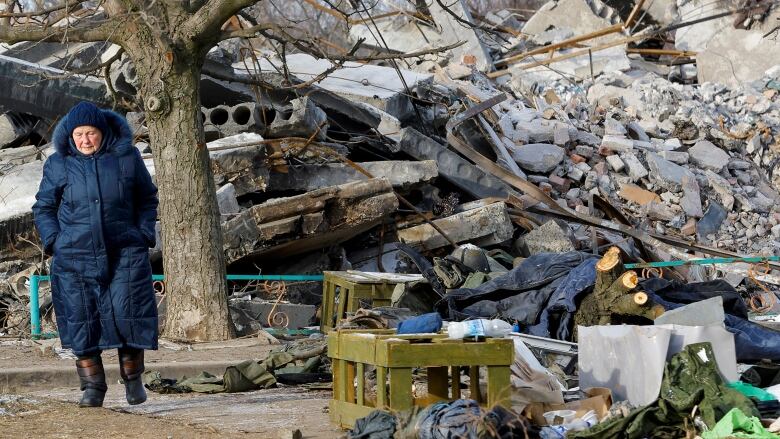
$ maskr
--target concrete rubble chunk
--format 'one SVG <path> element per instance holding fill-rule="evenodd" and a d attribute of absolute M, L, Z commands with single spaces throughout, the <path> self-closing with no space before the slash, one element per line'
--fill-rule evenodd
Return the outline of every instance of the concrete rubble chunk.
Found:
<path fill-rule="evenodd" d="M 608 163 L 614 172 L 621 172 L 625 168 L 625 164 L 618 155 L 611 155 L 606 157 L 606 159 Z"/>
<path fill-rule="evenodd" d="M 551 220 L 538 227 L 521 237 L 522 241 L 530 256 L 541 253 L 562 253 L 576 250 L 575 249 L 566 231 L 554 220 Z"/>
<path fill-rule="evenodd" d="M 663 221 L 672 221 L 680 212 L 679 206 L 670 206 L 666 204 L 652 201 L 644 205 L 644 212 L 651 219 Z"/>
<path fill-rule="evenodd" d="M 307 97 L 302 97 L 291 101 L 292 109 L 277 111 L 273 121 L 268 128 L 267 135 L 272 138 L 293 137 L 301 137 L 308 138 L 317 133 L 315 138 L 321 140 L 325 140 L 326 136 L 328 118 L 324 111 L 319 108 Z"/>
<path fill-rule="evenodd" d="M 641 188 L 641 187 L 631 184 L 622 184 L 618 192 L 618 196 L 629 201 L 642 205 L 652 202 L 660 202 L 661 200 L 659 196 L 654 193 Z"/>
<path fill-rule="evenodd" d="M 207 141 L 211 141 L 222 137 L 226 137 L 243 133 L 253 132 L 262 134 L 266 128 L 266 120 L 270 119 L 275 112 L 270 109 L 264 108 L 255 103 L 244 103 L 233 106 L 221 105 L 215 107 L 202 109 L 204 120 L 204 129 Z M 296 104 L 293 100 L 293 112 L 296 112 Z M 304 113 L 297 116 L 300 117 L 306 116 Z M 327 129 L 324 126 L 322 130 Z"/>
<path fill-rule="evenodd" d="M 505 203 L 499 202 L 483 207 L 470 210 L 447 217 L 435 220 L 434 223 L 440 228 L 453 240 L 457 243 L 469 242 L 481 247 L 501 243 L 512 238 L 514 228 L 507 212 Z M 443 237 L 428 223 L 397 231 L 399 240 L 417 249 L 431 250 L 449 245 L 448 241 Z"/>
<path fill-rule="evenodd" d="M 360 180 L 369 179 L 350 165 L 330 163 L 321 165 L 313 165 L 307 164 L 290 166 L 286 173 L 271 172 L 269 177 L 268 188 L 274 191 L 288 190 L 311 191 L 322 187 L 338 185 Z M 401 188 L 411 186 L 419 183 L 430 182 L 438 176 L 438 168 L 436 162 L 432 160 L 425 160 L 421 161 L 394 161 L 362 162 L 356 164 L 364 169 L 374 177 L 387 179 L 393 187 Z"/>
<path fill-rule="evenodd" d="M 701 140 L 688 150 L 691 162 L 702 168 L 709 169 L 719 173 L 728 163 L 730 159 L 730 155 L 710 142 L 705 140 Z"/>
<path fill-rule="evenodd" d="M 682 186 L 684 194 L 680 201 L 680 206 L 688 217 L 701 218 L 703 215 L 700 190 L 697 179 L 684 176 Z"/>
<path fill-rule="evenodd" d="M 370 104 L 402 121 L 414 115 L 414 111 L 404 85 L 394 68 L 346 61 L 341 67 L 317 83 L 317 86 L 350 100 Z M 333 68 L 333 64 L 328 60 L 315 58 L 307 54 L 286 55 L 286 64 L 291 74 L 303 81 L 311 80 L 329 69 Z M 413 89 L 424 82 L 431 83 L 433 75 L 401 69 L 401 73 L 408 88 Z M 280 71 L 283 63 L 277 58 L 268 59 L 262 58 L 259 65 L 263 72 Z M 241 62 L 233 65 L 238 71 L 245 71 L 245 65 Z"/>
<path fill-rule="evenodd" d="M 441 30 L 441 36 L 443 44 L 450 44 L 465 41 L 465 43 L 451 51 L 452 61 L 456 63 L 461 63 L 465 57 L 473 57 L 475 67 L 479 70 L 484 72 L 492 70 L 492 59 L 487 48 L 483 43 L 478 31 L 463 23 L 475 23 L 464 0 L 448 1 L 446 4 L 449 11 L 445 10 L 437 1 L 431 2 L 428 7 L 433 19 Z"/>
<path fill-rule="evenodd" d="M 687 152 L 667 151 L 661 151 L 659 154 L 661 157 L 667 160 L 676 164 L 683 165 L 689 163 L 689 155 Z"/>
<path fill-rule="evenodd" d="M 636 156 L 636 155 L 630 152 L 628 152 L 620 155 L 626 167 L 629 177 L 634 181 L 644 178 L 648 175 L 648 171 Z"/>
<path fill-rule="evenodd" d="M 265 163 L 266 153 L 265 145 L 240 146 L 245 143 L 240 141 L 247 136 L 241 135 L 208 143 L 207 148 L 212 149 L 227 144 L 231 141 L 239 141 L 235 148 L 210 151 L 211 165 L 216 185 L 221 185 L 231 182 L 238 196 L 253 192 L 262 191 L 266 189 L 269 176 L 269 170 Z M 258 134 L 254 136 L 263 139 Z"/>
<path fill-rule="evenodd" d="M 236 191 L 234 186 L 231 182 L 217 189 L 216 193 L 219 210 L 221 215 L 230 215 L 240 213 L 240 207 L 236 198 Z"/>
<path fill-rule="evenodd" d="M 662 187 L 674 192 L 679 192 L 682 188 L 683 178 L 686 177 L 695 181 L 695 177 L 691 171 L 662 158 L 657 154 L 648 151 L 646 155 L 650 173 L 650 180 Z"/>
<path fill-rule="evenodd" d="M 707 170 L 705 175 L 710 186 L 718 196 L 724 208 L 729 211 L 733 208 L 735 200 L 731 186 L 727 180 L 710 170 Z"/>
<path fill-rule="evenodd" d="M 229 264 L 247 256 L 262 257 L 268 255 L 278 258 L 299 254 L 333 245 L 345 241 L 366 231 L 380 223 L 386 216 L 398 209 L 398 201 L 389 182 L 384 179 L 372 179 L 336 186 L 327 187 L 296 196 L 271 200 L 253 206 L 222 225 L 226 258 Z"/>
<path fill-rule="evenodd" d="M 716 234 L 720 228 L 723 222 L 727 217 L 728 213 L 721 205 L 711 200 L 710 203 L 704 215 L 698 223 L 697 226 L 697 235 L 699 240 L 703 240 L 709 235 Z"/>
<path fill-rule="evenodd" d="M 538 144 L 516 145 L 509 150 L 512 157 L 522 168 L 532 172 L 546 173 L 551 171 L 563 161 L 565 154 L 565 150 L 558 146 L 550 144 L 536 143 Z"/>
<path fill-rule="evenodd" d="M 631 152 L 634 148 L 634 140 L 626 137 L 610 135 L 605 135 L 601 143 L 601 147 L 617 153 L 622 152 Z"/>

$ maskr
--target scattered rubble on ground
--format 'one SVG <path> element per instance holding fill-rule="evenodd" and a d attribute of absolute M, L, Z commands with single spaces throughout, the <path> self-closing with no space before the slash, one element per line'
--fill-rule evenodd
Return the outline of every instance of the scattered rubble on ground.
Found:
<path fill-rule="evenodd" d="M 779 7 L 762 2 L 742 5 L 729 16 L 723 2 L 655 1 L 641 8 L 614 8 L 600 0 L 552 0 L 526 17 L 505 9 L 477 15 L 465 1 L 442 3 L 353 25 L 347 37 L 382 53 L 409 52 L 466 41 L 442 56 L 397 65 L 338 63 L 291 53 L 283 60 L 267 51 L 256 64 L 210 54 L 202 80 L 203 123 L 215 179 L 228 273 L 318 275 L 324 272 L 362 273 L 366 284 L 396 285 L 393 290 L 371 289 L 376 303 L 342 285 L 330 305 L 321 282 L 231 283 L 230 311 L 240 335 L 249 336 L 270 329 L 287 334 L 332 319 L 341 330 L 391 330 L 414 315 L 438 312 L 447 321 L 497 318 L 515 324 L 512 402 L 506 406 L 527 417 L 496 411 L 451 428 L 466 436 L 498 419 L 509 435 L 534 428 L 551 437 L 588 437 L 629 426 L 656 404 L 681 403 L 658 389 L 695 393 L 683 363 L 697 356 L 712 371 L 714 361 L 728 381 L 740 379 L 762 389 L 776 383 L 755 371 L 761 359 L 780 363 L 777 292 L 780 288 L 780 68 L 777 42 Z M 11 88 L 0 100 L 0 315 L 0 335 L 23 336 L 29 333 L 30 275 L 46 272 L 32 222 L 31 208 L 49 148 L 47 129 L 78 99 L 109 105 L 105 82 L 66 75 L 56 81 Z M 378 382 L 390 366 L 359 363 L 354 369 L 331 351 L 337 419 L 355 435 L 381 424 L 387 431 L 422 425 L 435 430 L 444 417 L 480 412 L 480 364 L 429 360 L 426 376 L 401 369 L 409 383 L 390 387 L 433 402 L 461 394 L 477 401 L 434 405 L 412 419 L 351 413 L 345 408 L 390 407 Z M 70 69 L 51 42 L 32 47 L 23 42 L 0 51 L 0 78 Z M 734 403 L 746 418 L 777 419 L 778 405 L 754 403 L 708 372 L 712 384 L 702 396 L 705 407 L 719 397 Z M 727 414 L 718 407 L 693 418 L 680 407 L 651 421 L 680 431 L 712 426 Z M 128 60 L 110 72 L 111 88 L 124 97 L 135 95 L 136 80 Z M 143 111 L 127 114 L 150 172 L 155 175 Z M 716 296 L 723 315 L 715 322 L 691 324 L 690 308 Z M 302 88 L 258 93 L 244 83 L 262 71 L 266 83 L 295 83 Z M 55 332 L 46 282 L 39 292 L 45 332 Z M 69 50 L 70 58 L 85 60 L 112 48 L 86 44 Z M 399 336 L 392 344 L 437 343 L 436 334 Z M 175 384 L 154 375 L 157 390 L 176 392 Z M 745 257 L 749 260 L 684 263 L 692 259 Z M 389 273 L 420 273 L 413 281 L 388 279 Z M 328 366 L 305 364 L 293 372 L 324 371 Z M 222 388 L 221 378 L 201 377 L 207 385 Z M 364 337 L 384 341 L 385 331 Z M 159 270 L 161 249 L 152 249 Z M 446 365 L 456 373 L 447 384 Z M 576 365 L 576 340 L 582 353 Z M 460 366 L 474 366 L 461 376 Z"/>

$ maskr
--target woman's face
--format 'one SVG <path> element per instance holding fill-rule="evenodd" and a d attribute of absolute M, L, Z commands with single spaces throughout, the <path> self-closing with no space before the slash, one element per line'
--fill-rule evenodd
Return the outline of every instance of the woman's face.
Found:
<path fill-rule="evenodd" d="M 102 135 L 101 131 L 95 127 L 86 125 L 88 126 L 79 126 L 73 130 L 72 135 L 76 148 L 83 154 L 87 155 L 91 155 L 98 151 L 101 145 Z"/>

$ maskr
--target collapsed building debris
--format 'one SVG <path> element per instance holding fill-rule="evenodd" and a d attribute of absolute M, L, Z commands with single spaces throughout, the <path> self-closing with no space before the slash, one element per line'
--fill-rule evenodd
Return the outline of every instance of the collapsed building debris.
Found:
<path fill-rule="evenodd" d="M 694 348 L 707 355 L 730 381 L 741 380 L 736 363 L 780 362 L 780 338 L 777 333 L 780 283 L 780 75 L 773 38 L 779 8 L 694 2 L 633 2 L 628 6 L 597 0 L 553 0 L 526 17 L 508 9 L 481 14 L 466 1 L 417 3 L 417 9 L 386 12 L 368 7 L 372 19 L 352 21 L 348 37 L 383 55 L 373 63 L 341 62 L 296 52 L 282 57 L 257 50 L 251 63 L 237 54 L 210 55 L 203 75 L 213 91 L 204 93 L 202 117 L 216 188 L 228 271 L 316 275 L 332 271 L 351 273 L 362 294 L 338 315 L 333 310 L 351 294 L 344 284 L 324 294 L 320 283 L 234 286 L 229 299 L 231 316 L 242 336 L 266 329 L 294 331 L 334 318 L 324 329 L 380 330 L 353 338 L 416 348 L 424 342 L 453 348 L 458 363 L 419 354 L 403 362 L 404 385 L 392 384 L 383 393 L 386 365 L 363 363 L 345 369 L 343 352 L 333 353 L 339 423 L 363 425 L 342 407 L 392 408 L 393 392 L 414 404 L 422 399 L 407 398 L 421 383 L 426 404 L 468 396 L 478 402 L 433 405 L 430 412 L 475 408 L 487 395 L 543 429 L 565 428 L 573 438 L 627 424 L 642 410 L 652 410 L 662 385 L 688 389 L 691 383 L 662 383 L 664 370 L 673 371 Z M 24 251 L 23 233 L 34 243 L 30 209 L 48 150 L 27 140 L 36 123 L 29 113 L 50 121 L 58 110 L 37 114 L 38 106 L 56 107 L 73 97 L 42 85 L 31 95 L 0 102 L 9 113 L 0 118 L 0 279 L 0 332 L 23 326 L 29 275 L 40 270 L 40 251 Z M 514 325 L 514 368 L 507 357 L 492 366 L 456 354 L 467 343 L 443 342 L 444 334 L 393 334 L 398 322 L 436 312 L 447 321 L 472 320 L 486 326 L 495 318 Z M 386 65 L 387 56 L 462 42 L 442 56 Z M 485 366 L 516 384 L 511 399 L 485 387 L 479 368 Z M 616 365 L 599 351 L 609 348 L 634 362 L 642 361 L 647 334 L 661 334 L 646 365 Z M 142 110 L 129 116 L 147 167 L 155 174 Z M 133 65 L 124 59 L 111 78 L 123 93 L 135 93 Z M 676 431 L 696 422 L 683 412 L 661 420 Z M 54 53 L 31 60 L 59 70 L 69 67 Z M 105 104 L 103 84 L 89 89 L 78 97 Z M 717 382 L 703 403 L 734 397 Z M 605 387 L 583 396 L 569 390 L 585 383 Z M 734 398 L 749 416 L 759 414 L 745 398 Z M 8 52 L 1 61 L 18 67 L 20 52 Z M 388 279 L 401 275 L 410 277 L 393 288 Z M 628 403 L 647 407 L 620 414 Z M 232 87 L 220 101 L 220 87 Z M 705 424 L 714 426 L 714 408 Z"/>

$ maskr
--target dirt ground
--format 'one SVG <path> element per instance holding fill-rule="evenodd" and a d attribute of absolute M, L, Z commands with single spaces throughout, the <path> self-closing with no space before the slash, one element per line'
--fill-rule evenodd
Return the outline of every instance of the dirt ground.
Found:
<path fill-rule="evenodd" d="M 263 359 L 276 345 L 259 344 L 258 340 L 248 339 L 238 339 L 225 342 L 207 343 L 188 345 L 175 344 L 161 340 L 159 351 L 145 351 L 145 361 L 149 369 L 154 363 L 169 362 L 184 362 L 220 360 L 231 362 L 238 362 L 249 359 Z M 58 366 L 74 364 L 74 360 L 70 358 L 62 358 L 51 349 L 54 340 L 20 340 L 0 339 L 0 370 L 7 368 L 48 366 Z M 104 364 L 118 363 L 116 350 L 110 350 L 102 353 Z"/>
<path fill-rule="evenodd" d="M 111 382 L 103 409 L 81 409 L 76 405 L 82 392 L 76 387 L 22 389 L 12 394 L 0 394 L 0 438 L 83 438 L 87 437 L 106 438 L 292 438 L 291 431 L 299 428 L 306 439 L 334 439 L 344 436 L 343 432 L 330 422 L 327 407 L 332 395 L 331 391 L 311 390 L 294 386 L 284 386 L 252 392 L 229 394 L 201 394 L 161 395 L 149 391 L 147 403 L 135 406 L 126 405 L 123 386 Z M 159 351 L 147 351 L 146 364 L 148 369 L 153 369 L 155 363 L 224 361 L 234 363 L 249 359 L 262 359 L 276 346 L 254 339 L 239 339 L 229 341 L 188 346 L 174 344 L 161 340 Z M 0 371 L 6 368 L 39 368 L 49 366 L 72 366 L 74 359 L 61 358 L 49 347 L 54 342 L 0 339 Z M 103 353 L 104 364 L 116 362 L 116 350 Z"/>
<path fill-rule="evenodd" d="M 141 415 L 117 412 L 106 408 L 94 409 L 81 409 L 75 404 L 41 399 L 23 398 L 6 404 L 6 414 L 0 414 L 0 438 L 18 438 L 33 437 L 56 438 L 226 438 L 239 437 L 243 438 L 264 437 L 259 434 L 227 433 L 218 431 L 212 427 L 188 425 L 179 421 L 152 418 Z M 0 394 L 0 402 L 4 399 Z"/>

